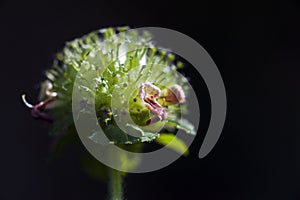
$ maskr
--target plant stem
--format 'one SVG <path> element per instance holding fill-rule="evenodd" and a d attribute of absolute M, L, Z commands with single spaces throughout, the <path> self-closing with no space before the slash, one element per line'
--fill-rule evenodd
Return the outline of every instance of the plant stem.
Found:
<path fill-rule="evenodd" d="M 110 199 L 113 200 L 122 200 L 123 193 L 122 188 L 122 181 L 123 177 L 122 176 L 122 172 L 110 168 L 110 184 L 109 182 L 110 190 Z"/>

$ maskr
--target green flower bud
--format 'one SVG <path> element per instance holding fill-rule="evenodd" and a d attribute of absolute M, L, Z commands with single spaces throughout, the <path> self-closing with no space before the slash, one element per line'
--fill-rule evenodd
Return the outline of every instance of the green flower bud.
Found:
<path fill-rule="evenodd" d="M 162 128 L 170 132 L 177 128 L 194 134 L 193 127 L 189 124 L 178 124 L 184 107 L 179 105 L 184 104 L 187 93 L 183 88 L 186 80 L 177 75 L 177 68 L 182 68 L 183 64 L 175 59 L 175 55 L 161 50 L 152 43 L 151 33 L 145 32 L 141 34 L 133 30 L 128 31 L 128 27 L 102 29 L 91 33 L 67 43 L 62 51 L 58 53 L 53 63 L 52 68 L 46 71 L 47 80 L 42 83 L 40 98 L 41 102 L 34 107 L 24 100 L 27 106 L 31 108 L 33 116 L 53 123 L 51 134 L 58 133 L 74 128 L 74 124 L 72 112 L 72 96 L 73 86 L 87 94 L 76 102 L 81 115 L 88 114 L 88 107 L 94 102 L 99 125 L 112 143 L 125 144 L 131 144 L 137 142 L 148 142 L 156 139 L 159 135 L 158 130 Z M 122 115 L 128 115 L 131 119 L 126 124 L 131 130 L 140 133 L 135 135 L 128 135 L 118 126 L 118 122 L 123 120 Z"/>

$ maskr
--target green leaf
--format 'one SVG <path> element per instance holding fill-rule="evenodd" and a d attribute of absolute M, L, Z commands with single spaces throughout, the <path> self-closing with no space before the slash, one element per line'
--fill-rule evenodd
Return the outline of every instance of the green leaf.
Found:
<path fill-rule="evenodd" d="M 178 129 L 183 130 L 188 133 L 194 135 L 196 135 L 196 132 L 193 124 L 192 124 L 187 120 L 182 118 L 180 121 L 176 121 L 172 119 L 167 119 L 166 125 L 167 124 L 174 126 Z"/>
<path fill-rule="evenodd" d="M 155 142 L 162 145 L 174 150 L 175 151 L 179 153 L 185 155 L 183 156 L 187 156 L 189 152 L 188 153 L 188 148 L 184 142 L 173 134 L 165 133 L 161 133 L 159 137 L 155 139 Z"/>
<path fill-rule="evenodd" d="M 157 138 L 160 135 L 156 133 L 146 132 L 144 132 L 141 128 L 135 125 L 131 124 L 126 124 L 126 126 L 130 127 L 139 132 L 140 132 L 141 136 L 140 137 L 140 142 L 150 142 Z"/>

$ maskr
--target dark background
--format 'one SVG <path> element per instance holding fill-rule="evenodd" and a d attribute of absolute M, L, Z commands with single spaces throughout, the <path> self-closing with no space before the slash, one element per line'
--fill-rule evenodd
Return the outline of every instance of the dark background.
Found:
<path fill-rule="evenodd" d="M 43 72 L 50 66 L 55 52 L 63 46 L 64 42 L 97 29 L 108 26 L 129 25 L 133 27 L 154 26 L 170 28 L 186 34 L 193 38 L 207 50 L 219 68 L 225 83 L 228 99 L 228 113 L 226 123 L 219 142 L 208 156 L 200 160 L 197 156 L 208 122 L 209 110 L 206 99 L 200 99 L 204 115 L 198 135 L 191 148 L 191 154 L 186 158 L 181 158 L 171 165 L 159 171 L 143 174 L 131 174 L 126 178 L 125 189 L 125 197 L 130 200 L 139 199 L 196 199 L 265 200 L 272 199 L 293 200 L 300 199 L 300 172 L 299 99 L 300 16 L 300 4 L 296 1 L 247 1 L 201 2 L 197 5 L 187 1 L 158 1 L 121 2 L 113 1 L 17 1 L 1 0 L 0 5 L 0 47 L 2 127 L 0 145 L 0 200 L 28 199 L 32 200 L 49 199 L 105 199 L 107 191 L 106 184 L 91 179 L 82 172 L 80 168 L 77 149 L 72 147 L 68 148 L 52 163 L 47 162 L 51 137 L 47 135 L 48 125 L 31 118 L 29 111 L 21 102 L 20 95 L 25 92 L 30 101 L 36 101 L 38 83 L 44 79 Z M 196 74 L 189 74 L 193 85 L 201 95 L 205 96 L 205 89 L 200 89 L 202 84 Z"/>

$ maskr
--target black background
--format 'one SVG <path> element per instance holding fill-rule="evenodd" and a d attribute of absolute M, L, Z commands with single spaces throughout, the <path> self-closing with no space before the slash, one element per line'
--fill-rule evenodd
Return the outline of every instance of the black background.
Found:
<path fill-rule="evenodd" d="M 1 123 L 2 127 L 0 144 L 0 199 L 29 199 L 33 200 L 48 199 L 105 199 L 107 191 L 106 184 L 90 179 L 81 171 L 76 148 L 70 147 L 52 163 L 47 163 L 51 138 L 47 134 L 48 126 L 31 118 L 29 112 L 21 102 L 20 95 L 25 92 L 31 102 L 36 100 L 38 83 L 44 79 L 43 72 L 50 66 L 55 52 L 63 46 L 64 42 L 100 28 L 110 26 L 129 25 L 133 27 L 154 26 L 170 28 L 186 34 L 193 38 L 207 50 L 219 68 L 225 83 L 228 99 L 228 113 L 224 130 L 219 141 L 211 153 L 203 159 L 198 159 L 197 155 L 206 129 L 207 121 L 205 117 L 197 137 L 192 146 L 189 157 L 180 159 L 171 165 L 161 170 L 144 174 L 130 174 L 125 180 L 125 197 L 130 200 L 139 199 L 202 199 L 259 200 L 272 199 L 293 200 L 300 199 L 300 168 L 299 155 L 300 147 L 299 124 L 299 83 L 300 31 L 299 27 L 300 4 L 296 1 L 262 1 L 258 2 L 248 1 L 201 2 L 197 5 L 187 1 L 158 1 L 121 2 L 113 1 L 13 1 L 5 0 L 0 2 L 0 28 L 1 40 L 0 44 L 1 90 Z M 191 77 L 193 86 L 199 88 L 201 84 L 197 85 L 196 75 L 186 74 Z M 205 113 L 209 111 L 203 99 L 201 109 Z"/>

